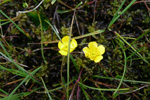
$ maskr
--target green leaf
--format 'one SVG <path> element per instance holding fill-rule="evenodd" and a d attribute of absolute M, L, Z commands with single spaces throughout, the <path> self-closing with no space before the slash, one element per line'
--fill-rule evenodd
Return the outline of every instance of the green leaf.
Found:
<path fill-rule="evenodd" d="M 43 20 L 48 19 L 46 16 L 41 13 L 36 11 L 31 12 L 27 13 L 27 14 L 32 22 L 34 23 L 37 28 L 40 24 L 39 17 L 38 16 L 38 12 L 40 15 L 40 16 L 42 24 L 42 28 L 43 30 L 47 30 L 48 28 L 48 24 Z"/>
<path fill-rule="evenodd" d="M 71 12 L 73 10 L 57 10 L 57 13 L 60 14 Z"/>
<path fill-rule="evenodd" d="M 52 0 L 51 4 L 53 5 L 56 1 L 57 0 Z"/>

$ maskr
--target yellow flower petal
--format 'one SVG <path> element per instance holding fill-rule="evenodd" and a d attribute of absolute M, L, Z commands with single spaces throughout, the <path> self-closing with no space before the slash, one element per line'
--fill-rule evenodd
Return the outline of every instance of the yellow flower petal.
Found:
<path fill-rule="evenodd" d="M 67 54 L 68 52 L 61 50 L 58 52 L 62 55 L 67 56 Z"/>
<path fill-rule="evenodd" d="M 65 44 L 63 43 L 68 43 L 69 41 L 69 36 L 66 36 L 62 38 L 62 43 Z"/>
<path fill-rule="evenodd" d="M 77 41 L 74 39 L 72 39 L 70 45 L 70 52 L 72 52 L 77 46 Z"/>
<path fill-rule="evenodd" d="M 94 41 L 95 42 L 90 42 L 88 45 L 89 49 L 93 49 L 97 48 L 98 44 Z"/>
<path fill-rule="evenodd" d="M 68 49 L 69 45 L 68 47 L 69 41 L 69 36 L 66 36 L 62 38 L 62 41 L 59 41 L 58 44 L 58 48 L 60 49 L 59 53 L 62 55 L 65 55 L 66 56 L 68 52 Z M 72 39 L 70 43 L 70 54 L 77 46 L 77 41 L 74 39 Z"/>
<path fill-rule="evenodd" d="M 95 58 L 94 57 L 90 57 L 90 54 L 89 56 L 90 60 L 94 61 Z"/>
<path fill-rule="evenodd" d="M 94 62 L 98 63 L 99 62 L 103 59 L 103 56 L 97 56 L 94 61 Z"/>
<path fill-rule="evenodd" d="M 77 41 L 74 39 L 72 39 L 71 44 L 71 48 L 76 48 L 77 46 Z"/>
<path fill-rule="evenodd" d="M 88 47 L 84 47 L 83 50 L 84 53 L 86 57 L 89 55 L 89 48 Z"/>
<path fill-rule="evenodd" d="M 64 47 L 64 46 L 60 40 L 58 43 L 58 48 L 61 49 Z"/>
<path fill-rule="evenodd" d="M 85 56 L 96 63 L 101 61 L 103 58 L 102 54 L 106 53 L 105 52 L 105 47 L 102 45 L 100 45 L 98 46 L 97 42 L 93 41 L 95 42 L 90 42 L 88 45 L 88 47 L 83 48 L 83 52 L 85 53 Z"/>
<path fill-rule="evenodd" d="M 98 53 L 102 55 L 103 54 L 105 53 L 105 47 L 103 45 L 99 45 L 98 48 Z"/>
<path fill-rule="evenodd" d="M 76 48 L 70 48 L 70 54 L 74 49 Z"/>

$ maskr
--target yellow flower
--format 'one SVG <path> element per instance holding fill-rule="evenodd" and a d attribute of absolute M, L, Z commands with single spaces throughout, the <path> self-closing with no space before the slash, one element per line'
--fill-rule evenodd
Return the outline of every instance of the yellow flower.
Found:
<path fill-rule="evenodd" d="M 59 52 L 60 54 L 66 56 L 68 52 L 68 49 L 69 45 L 68 47 L 69 41 L 69 36 L 66 36 L 62 38 L 62 41 L 59 41 L 58 44 L 58 48 L 60 49 Z M 74 39 L 73 38 L 70 42 L 70 54 L 77 46 L 77 41 Z"/>
<path fill-rule="evenodd" d="M 105 47 L 102 45 L 97 46 L 99 45 L 94 41 L 95 42 L 90 42 L 88 45 L 88 47 L 84 47 L 83 49 L 83 53 L 84 52 L 86 57 L 89 58 L 91 58 L 89 59 L 97 63 L 98 62 L 100 62 L 103 58 L 102 54 L 106 53 L 105 52 Z"/>

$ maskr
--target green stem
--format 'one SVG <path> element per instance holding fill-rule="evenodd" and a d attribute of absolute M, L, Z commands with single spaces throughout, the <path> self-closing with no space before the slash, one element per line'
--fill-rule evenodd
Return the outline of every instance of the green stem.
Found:
<path fill-rule="evenodd" d="M 124 69 L 122 77 L 119 84 L 117 88 L 113 94 L 114 96 L 119 89 L 123 81 L 124 76 L 126 71 L 127 63 L 127 59 L 125 51 L 123 48 L 123 45 L 121 43 L 120 45 L 121 41 L 119 44 L 123 51 L 125 61 L 124 64 Z"/>
<path fill-rule="evenodd" d="M 110 27 L 122 14 L 130 8 L 130 6 L 137 0 L 132 0 L 132 1 L 122 12 L 121 11 L 119 15 L 114 18 L 113 19 L 110 23 L 108 27 L 109 29 Z"/>
<path fill-rule="evenodd" d="M 70 60 L 70 44 L 72 31 L 73 24 L 74 20 L 75 12 L 74 10 L 74 14 L 72 19 L 70 31 L 69 38 L 68 49 L 67 62 L 67 85 L 68 83 L 67 88 L 67 100 L 69 100 L 69 83 L 68 85 L 69 81 L 69 74 Z"/>
<path fill-rule="evenodd" d="M 43 28 L 41 18 L 39 13 L 38 12 L 39 22 L 40 20 L 41 32 L 41 51 L 42 57 L 45 63 L 46 63 L 46 60 L 44 55 L 43 46 L 43 39 L 44 39 L 43 34 L 43 30 L 42 26 Z"/>
<path fill-rule="evenodd" d="M 63 56 L 61 66 L 61 73 L 60 71 L 61 75 L 61 80 L 62 84 L 61 84 L 63 89 L 65 90 L 65 88 L 63 81 L 63 77 L 62 73 L 64 61 L 65 60 L 65 56 Z M 65 91 L 65 92 L 66 92 L 67 91 Z"/>

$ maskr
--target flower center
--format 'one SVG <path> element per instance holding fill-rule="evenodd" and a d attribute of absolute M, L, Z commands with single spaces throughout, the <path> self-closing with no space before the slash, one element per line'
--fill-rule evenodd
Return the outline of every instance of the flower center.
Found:
<path fill-rule="evenodd" d="M 100 55 L 98 54 L 97 50 L 98 52 L 97 48 L 93 50 L 90 50 L 90 54 L 89 57 L 92 61 L 93 60 L 98 56 Z"/>
<path fill-rule="evenodd" d="M 68 46 L 69 48 L 68 44 L 65 44 L 63 48 L 64 51 L 68 52 Z M 71 50 L 72 49 L 73 49 L 71 45 L 70 46 L 70 52 Z"/>

